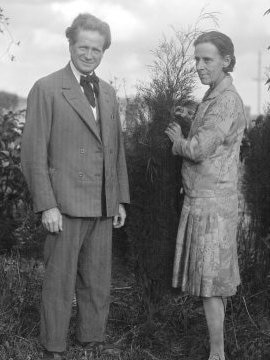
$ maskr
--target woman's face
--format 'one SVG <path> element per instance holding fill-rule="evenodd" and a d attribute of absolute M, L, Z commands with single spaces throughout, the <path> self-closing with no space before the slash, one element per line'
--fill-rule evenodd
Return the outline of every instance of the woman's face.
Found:
<path fill-rule="evenodd" d="M 226 75 L 223 69 L 227 67 L 230 63 L 230 56 L 224 56 L 226 57 L 221 56 L 216 46 L 208 41 L 204 43 L 200 43 L 195 46 L 195 51 L 196 69 L 202 84 L 207 85 L 211 87 L 215 87 Z"/>

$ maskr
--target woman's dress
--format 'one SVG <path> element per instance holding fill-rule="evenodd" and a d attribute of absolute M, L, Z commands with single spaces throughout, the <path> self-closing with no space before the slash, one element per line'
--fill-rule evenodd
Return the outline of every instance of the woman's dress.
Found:
<path fill-rule="evenodd" d="M 225 297 L 234 295 L 240 282 L 236 243 L 238 210 L 237 185 L 238 180 L 237 176 L 240 146 L 246 123 L 243 104 L 241 99 L 232 83 L 232 77 L 227 75 L 213 90 L 209 89 L 198 108 L 187 139 L 182 138 L 173 143 L 173 153 L 183 157 L 182 176 L 185 197 L 179 225 L 176 246 L 173 277 L 173 286 L 178 287 L 189 294 L 206 297 L 219 296 Z"/>

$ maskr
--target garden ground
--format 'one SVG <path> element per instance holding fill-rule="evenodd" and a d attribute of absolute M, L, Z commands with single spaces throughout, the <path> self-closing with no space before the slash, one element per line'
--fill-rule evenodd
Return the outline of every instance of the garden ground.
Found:
<path fill-rule="evenodd" d="M 167 360 L 171 359 L 184 360 L 203 360 L 208 358 L 208 348 L 207 329 L 200 300 L 191 298 L 177 292 L 172 291 L 164 297 L 151 323 L 147 320 L 133 271 L 128 258 L 121 252 L 115 249 L 113 259 L 113 275 L 111 297 L 111 304 L 107 330 L 107 340 L 120 346 L 123 350 L 118 360 Z M 39 314 L 39 306 L 41 283 L 44 270 L 42 260 L 26 259 L 14 253 L 10 256 L 2 255 L 0 259 L 1 273 L 0 278 L 2 293 L 0 300 L 1 304 L 0 321 L 0 360 L 37 360 L 42 359 L 42 349 L 38 342 Z M 270 359 L 270 329 L 269 316 L 262 301 L 265 297 L 263 291 L 249 296 L 243 295 L 244 291 L 243 286 L 236 297 L 229 301 L 226 319 L 226 354 L 228 360 Z M 74 333 L 76 308 L 74 300 L 74 307 L 68 340 L 68 350 L 66 355 L 68 360 L 111 359 L 110 356 L 95 357 L 90 354 L 85 354 L 83 350 L 75 346 Z"/>

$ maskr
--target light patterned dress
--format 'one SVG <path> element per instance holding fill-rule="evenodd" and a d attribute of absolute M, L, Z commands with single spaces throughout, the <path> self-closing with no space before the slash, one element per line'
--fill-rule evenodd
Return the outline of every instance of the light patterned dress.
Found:
<path fill-rule="evenodd" d="M 173 153 L 183 157 L 182 174 L 185 197 L 179 225 L 176 246 L 173 277 L 173 286 L 178 287 L 189 294 L 206 297 L 217 296 L 230 296 L 235 294 L 237 286 L 240 282 L 236 242 L 238 210 L 237 185 L 237 177 L 240 146 L 246 123 L 243 104 L 241 99 L 232 83 L 232 78 L 228 75 L 212 90 L 208 90 L 199 106 L 187 139 L 182 138 L 173 143 Z"/>

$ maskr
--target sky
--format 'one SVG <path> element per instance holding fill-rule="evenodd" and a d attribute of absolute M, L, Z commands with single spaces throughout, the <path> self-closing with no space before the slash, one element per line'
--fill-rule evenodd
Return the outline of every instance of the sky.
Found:
<path fill-rule="evenodd" d="M 261 52 L 261 111 L 266 106 L 269 96 L 265 83 L 267 68 L 270 64 L 270 51 L 266 50 L 270 43 L 270 15 L 263 16 L 264 12 L 270 7 L 270 0 L 114 0 L 0 0 L 0 6 L 9 20 L 8 30 L 0 36 L 0 90 L 11 92 L 26 97 L 34 83 L 38 79 L 65 66 L 69 60 L 68 44 L 64 34 L 65 30 L 79 13 L 89 12 L 110 24 L 112 35 L 112 46 L 105 52 L 102 62 L 97 70 L 97 74 L 106 81 L 115 80 L 119 88 L 119 96 L 136 94 L 136 88 L 139 83 L 149 81 L 149 66 L 154 60 L 152 52 L 156 48 L 164 35 L 169 39 L 172 34 L 172 26 L 177 30 L 186 30 L 194 24 L 203 8 L 208 12 L 216 12 L 219 26 L 217 30 L 224 32 L 231 37 L 234 43 L 237 62 L 233 75 L 235 85 L 244 101 L 245 105 L 250 106 L 253 114 L 257 114 L 258 104 L 257 96 L 258 92 L 258 53 Z M 205 86 L 199 85 L 195 95 L 199 100 L 207 89 Z M 200 26 L 202 30 L 209 30 L 209 23 L 202 22 Z M 10 55 L 15 55 L 15 60 L 11 62 Z M 5 51 L 10 46 L 10 52 Z M 20 46 L 15 45 L 19 40 Z"/>

